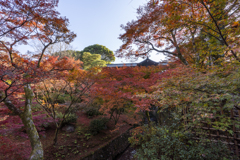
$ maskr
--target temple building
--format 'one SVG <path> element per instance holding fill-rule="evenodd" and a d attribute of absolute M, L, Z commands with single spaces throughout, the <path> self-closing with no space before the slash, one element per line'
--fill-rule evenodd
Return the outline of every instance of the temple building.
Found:
<path fill-rule="evenodd" d="M 161 65 L 167 65 L 167 62 L 157 62 L 153 61 L 147 57 L 148 58 L 139 63 L 126 63 L 112 64 L 107 64 L 107 67 L 119 67 L 117 68 L 125 66 L 128 67 L 143 66 L 149 66 L 156 65 L 154 66 Z"/>

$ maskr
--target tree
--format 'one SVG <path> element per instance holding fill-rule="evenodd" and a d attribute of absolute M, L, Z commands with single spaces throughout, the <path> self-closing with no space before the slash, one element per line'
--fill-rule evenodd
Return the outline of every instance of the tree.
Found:
<path fill-rule="evenodd" d="M 120 116 L 124 112 L 138 113 L 140 112 L 149 111 L 149 107 L 154 103 L 154 100 L 149 97 L 146 97 L 145 95 L 152 92 L 151 86 L 154 85 L 161 76 L 159 73 L 165 69 L 161 66 L 154 66 L 152 67 L 137 67 L 131 68 L 133 67 L 113 68 L 103 68 L 101 72 L 98 74 L 96 82 L 94 86 L 91 91 L 93 97 L 101 98 L 103 100 L 103 104 L 100 109 L 102 112 L 110 114 L 110 119 L 114 119 L 116 125 Z"/>
<path fill-rule="evenodd" d="M 66 59 L 56 62 L 56 60 L 44 56 L 46 49 L 54 43 L 63 42 L 69 43 L 77 36 L 68 29 L 68 19 L 59 16 L 59 13 L 54 9 L 57 7 L 58 1 L 54 0 L 17 0 L 19 1 L 11 0 L 2 0 L 0 3 L 0 25 L 1 29 L 0 34 L 0 48 L 4 48 L 4 49 L 8 55 L 1 55 L 0 70 L 0 103 L 7 107 L 7 108 L 20 117 L 25 127 L 31 143 L 32 151 L 29 159 L 43 159 L 43 150 L 41 142 L 40 142 L 38 133 L 32 119 L 32 107 L 33 93 L 30 85 L 38 82 L 38 76 L 50 76 L 51 71 L 58 70 L 72 69 L 72 65 L 67 62 L 70 62 Z M 15 49 L 15 46 L 23 44 L 27 45 L 29 39 L 37 39 L 42 43 L 43 47 L 40 53 L 34 56 L 35 57 L 20 56 L 19 52 Z M 25 105 L 21 105 L 22 98 L 20 94 L 24 94 L 25 100 Z M 47 64 L 51 64 L 52 68 Z M 46 65 L 41 65 L 42 62 Z"/>
<path fill-rule="evenodd" d="M 213 1 L 211 0 L 207 1 L 199 0 L 197 4 L 201 5 L 201 8 L 203 8 L 208 16 L 210 17 L 208 21 L 203 21 L 205 22 L 200 23 L 197 21 L 192 22 L 194 23 L 198 22 L 200 26 L 201 24 L 206 34 L 214 38 L 219 41 L 220 44 L 226 47 L 225 51 L 226 50 L 230 50 L 231 54 L 235 57 L 234 58 L 240 62 L 239 55 L 237 55 L 230 45 L 234 46 L 239 39 L 236 37 L 239 37 L 239 28 L 235 29 L 231 27 L 235 22 L 239 20 L 238 15 L 240 11 L 239 5 L 239 1 L 237 0 L 227 0 L 219 1 L 221 0 Z M 231 40 L 231 39 L 235 39 L 235 42 Z"/>
<path fill-rule="evenodd" d="M 54 140 L 54 144 L 57 144 L 57 139 L 59 130 L 62 128 L 63 124 L 66 120 L 71 114 L 73 115 L 78 108 L 75 105 L 84 99 L 86 93 L 87 94 L 88 93 L 91 87 L 94 83 L 93 76 L 92 72 L 88 72 L 76 67 L 77 68 L 75 68 L 69 72 L 63 71 L 58 71 L 55 75 L 54 77 L 46 78 L 45 77 L 41 78 L 41 82 L 35 85 L 35 93 L 37 101 L 53 120 L 55 122 L 56 128 Z M 65 105 L 65 108 L 60 112 L 58 108 L 60 102 L 58 101 L 62 101 L 61 97 L 68 97 L 68 101 L 69 103 Z M 59 119 L 57 116 L 58 112 L 62 114 L 62 117 Z M 80 66 L 79 64 L 76 66 Z"/>
<path fill-rule="evenodd" d="M 182 38 L 183 31 L 183 27 L 179 24 L 177 19 L 166 12 L 165 3 L 159 2 L 161 3 L 155 3 L 155 1 L 150 1 L 144 6 L 139 8 L 137 12 L 139 16 L 136 21 L 128 22 L 126 26 L 122 25 L 122 29 L 125 30 L 125 33 L 120 35 L 119 39 L 123 40 L 123 45 L 116 52 L 117 56 L 122 57 L 126 56 L 127 57 L 137 57 L 141 56 L 142 57 L 147 56 L 153 51 L 157 51 L 155 52 L 161 53 L 167 56 L 173 56 L 179 59 L 186 65 L 188 65 L 188 63 L 183 55 L 180 45 L 182 45 L 184 41 L 184 38 Z"/>
<path fill-rule="evenodd" d="M 83 67 L 86 71 L 87 70 L 94 67 L 102 67 L 106 66 L 106 61 L 102 60 L 101 59 L 101 55 L 99 54 L 92 54 L 88 52 L 84 52 L 82 57 Z"/>
<path fill-rule="evenodd" d="M 101 60 L 103 60 L 107 62 L 107 63 L 111 63 L 111 62 L 115 61 L 115 57 L 113 51 L 110 50 L 106 47 L 102 45 L 96 44 L 94 45 L 92 45 L 84 48 L 80 53 L 81 54 L 79 55 L 78 55 L 79 53 L 75 53 L 77 54 L 80 59 L 81 61 L 82 59 L 83 53 L 86 52 L 90 52 L 92 54 L 100 54 L 101 56 Z"/>
<path fill-rule="evenodd" d="M 138 14 L 137 20 L 128 23 L 122 27 L 126 32 L 119 37 L 124 43 L 116 53 L 120 57 L 125 56 L 129 57 L 134 56 L 145 56 L 149 54 L 153 51 L 172 57 L 179 59 L 185 66 L 191 62 L 199 64 L 202 57 L 201 62 L 205 62 L 209 54 L 215 57 L 221 57 L 221 55 L 226 55 L 230 51 L 234 58 L 239 61 L 238 54 L 233 48 L 238 45 L 239 37 L 239 27 L 232 28 L 231 26 L 238 21 L 239 7 L 239 2 L 236 0 L 224 0 L 215 1 L 209 0 L 205 1 L 201 0 L 194 1 L 186 0 L 166 0 L 162 1 L 158 0 L 151 0 L 144 6 L 139 8 L 137 12 Z M 208 45 L 208 53 L 202 52 L 203 50 L 202 43 L 206 46 L 209 41 L 200 37 L 204 34 L 210 37 L 219 43 L 218 45 Z"/>
<path fill-rule="evenodd" d="M 57 56 L 60 58 L 66 57 L 65 56 L 70 58 L 73 57 L 73 56 L 75 52 L 76 51 L 72 50 L 72 46 L 71 45 L 64 42 L 60 42 L 49 46 L 46 50 L 46 52 L 45 50 L 46 55 Z M 34 40 L 31 46 L 33 46 L 34 50 L 34 52 L 35 54 L 41 52 L 42 48 L 43 50 L 43 46 L 40 42 L 38 43 L 35 41 Z"/>

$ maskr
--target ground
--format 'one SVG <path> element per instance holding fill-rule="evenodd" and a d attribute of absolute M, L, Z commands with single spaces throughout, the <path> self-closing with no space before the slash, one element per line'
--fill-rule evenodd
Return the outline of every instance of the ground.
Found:
<path fill-rule="evenodd" d="M 87 126 L 89 125 L 90 121 L 100 116 L 89 119 L 83 112 L 79 112 L 78 115 L 79 117 L 76 126 L 77 126 L 75 132 L 71 133 L 65 133 L 67 132 L 61 130 L 59 134 L 58 140 L 58 144 L 55 146 L 52 145 L 53 138 L 54 134 L 54 130 L 53 129 L 46 132 L 46 138 L 42 137 L 41 140 L 43 144 L 45 153 L 45 159 L 67 159 L 76 160 L 86 156 L 90 154 L 94 153 L 94 151 L 108 143 L 110 141 L 126 131 L 130 128 L 132 127 L 132 126 L 126 123 L 127 118 L 124 114 L 120 117 L 119 124 L 123 124 L 122 125 L 118 130 L 114 131 L 115 127 L 114 128 L 114 124 L 111 120 L 107 125 L 107 129 L 106 129 L 102 131 L 98 134 L 94 136 L 87 132 Z"/>
<path fill-rule="evenodd" d="M 112 140 L 132 127 L 132 122 L 127 115 L 122 114 L 116 127 L 113 121 L 109 121 L 107 124 L 107 129 L 103 130 L 98 134 L 94 136 L 88 132 L 88 127 L 91 121 L 92 120 L 104 116 L 109 118 L 109 115 L 101 115 L 90 118 L 82 111 L 77 111 L 77 121 L 74 125 L 75 125 L 75 131 L 71 133 L 67 133 L 61 129 L 58 135 L 58 141 L 57 145 L 53 146 L 53 140 L 55 131 L 55 127 L 53 123 L 48 129 L 41 130 L 40 135 L 40 139 L 43 145 L 44 151 L 44 158 L 47 160 L 51 159 L 52 160 L 56 159 L 57 160 L 65 159 L 78 160 L 92 153 L 99 148 L 105 145 Z M 22 122 L 18 120 L 18 116 L 12 115 L 11 112 L 8 116 L 0 115 L 0 143 L 0 159 L 27 159 L 28 155 L 30 155 L 31 149 L 30 143 L 25 133 L 24 129 L 11 130 L 11 127 L 7 129 L 8 124 L 12 123 L 18 125 L 15 121 Z M 7 121 L 5 124 L 4 120 Z M 10 121 L 11 117 L 13 119 Z"/>

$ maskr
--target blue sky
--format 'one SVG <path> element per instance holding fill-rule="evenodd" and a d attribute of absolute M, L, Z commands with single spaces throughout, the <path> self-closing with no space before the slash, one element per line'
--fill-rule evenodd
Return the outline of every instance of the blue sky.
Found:
<path fill-rule="evenodd" d="M 136 19 L 137 13 L 136 15 L 137 8 L 141 5 L 145 4 L 148 0 L 59 0 L 59 7 L 56 9 L 60 12 L 61 16 L 66 16 L 69 20 L 70 24 L 69 29 L 77 34 L 77 36 L 73 43 L 71 43 L 74 50 L 82 50 L 89 45 L 98 44 L 105 46 L 114 52 L 121 46 L 122 42 L 118 38 L 123 31 L 120 26 L 121 24 L 125 24 L 129 21 Z M 159 61 L 165 57 L 160 55 L 151 54 L 150 60 Z M 116 58 L 115 63 L 130 62 L 129 60 Z M 139 62 L 144 59 L 140 58 L 135 62 Z M 26 46 L 24 49 L 26 50 Z"/>
<path fill-rule="evenodd" d="M 77 50 L 81 50 L 86 47 L 90 45 L 97 44 L 103 45 L 110 49 L 110 50 L 115 51 L 121 46 L 122 42 L 118 38 L 120 33 L 124 33 L 120 26 L 121 24 L 125 24 L 129 21 L 136 19 L 136 11 L 139 6 L 145 4 L 148 0 L 60 0 L 58 10 L 62 16 L 66 16 L 70 22 L 70 29 L 76 33 L 77 37 L 72 44 L 73 48 Z M 159 61 L 164 57 L 161 55 L 157 55 L 153 54 L 150 58 L 155 61 Z M 123 62 L 129 62 L 128 60 L 116 58 L 116 63 Z M 138 61 L 143 61 L 140 57 Z"/>

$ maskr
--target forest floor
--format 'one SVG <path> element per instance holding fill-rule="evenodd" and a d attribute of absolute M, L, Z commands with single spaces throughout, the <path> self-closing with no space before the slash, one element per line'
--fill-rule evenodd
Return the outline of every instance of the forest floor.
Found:
<path fill-rule="evenodd" d="M 88 132 L 88 127 L 91 121 L 92 120 L 103 116 L 97 116 L 92 118 L 88 118 L 87 115 L 82 112 L 77 112 L 78 117 L 75 130 L 75 131 L 71 133 L 67 133 L 61 129 L 58 135 L 58 141 L 57 145 L 53 145 L 54 134 L 55 132 L 54 128 L 47 130 L 45 136 L 41 136 L 41 141 L 44 147 L 45 156 L 44 154 L 45 160 L 54 159 L 60 159 L 58 160 L 65 159 L 78 160 L 90 154 L 92 154 L 99 148 L 123 133 L 133 126 L 127 123 L 128 117 L 125 115 L 121 115 L 118 123 L 120 127 L 117 130 L 113 121 L 108 122 L 105 130 L 100 131 L 100 133 L 94 136 Z"/>
<path fill-rule="evenodd" d="M 107 144 L 114 139 L 120 135 L 125 132 L 140 120 L 133 121 L 128 115 L 122 114 L 119 119 L 116 126 L 112 120 L 107 123 L 106 128 L 96 135 L 92 135 L 89 131 L 89 125 L 92 120 L 103 117 L 109 118 L 111 115 L 100 115 L 89 118 L 83 110 L 76 111 L 77 119 L 77 123 L 70 124 L 75 126 L 75 131 L 70 133 L 66 132 L 67 131 L 61 129 L 58 134 L 58 141 L 56 145 L 53 145 L 53 141 L 55 133 L 55 127 L 54 122 L 47 128 L 39 132 L 40 137 L 44 150 L 44 159 L 49 160 L 61 160 L 65 159 L 78 160 L 89 155 L 94 153 L 98 149 Z M 29 156 L 31 152 L 31 148 L 29 140 L 22 126 L 21 121 L 19 117 L 10 113 L 6 116 L 0 112 L 0 159 L 5 159 L 24 160 Z M 6 109 L 5 107 L 0 107 L 2 111 Z M 33 114 L 40 112 L 38 111 L 34 111 Z M 15 130 L 14 128 L 10 126 L 14 126 Z"/>

